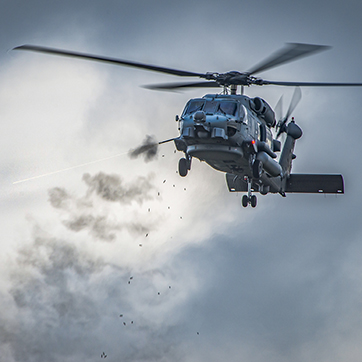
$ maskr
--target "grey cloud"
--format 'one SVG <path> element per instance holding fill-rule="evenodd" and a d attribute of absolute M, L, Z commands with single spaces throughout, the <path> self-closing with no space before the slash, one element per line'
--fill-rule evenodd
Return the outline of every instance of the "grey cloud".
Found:
<path fill-rule="evenodd" d="M 131 286 L 127 282 L 129 278 L 129 270 L 106 262 L 105 260 L 83 250 L 78 246 L 66 240 L 55 237 L 34 224 L 33 240 L 17 250 L 17 257 L 13 263 L 8 265 L 11 286 L 8 291 L 14 305 L 7 313 L 3 309 L 0 313 L 0 345 L 1 357 L 8 356 L 10 361 L 32 362 L 43 360 L 58 362 L 66 360 L 94 360 L 105 350 L 109 358 L 120 358 L 125 361 L 141 360 L 148 361 L 166 361 L 171 358 L 177 361 L 183 360 L 178 356 L 175 328 L 172 322 L 160 324 L 158 318 L 164 319 L 161 312 L 163 303 L 167 303 L 168 299 L 163 299 L 156 294 L 157 287 L 153 278 L 159 275 L 159 271 L 150 270 L 139 274 L 135 271 Z M 118 316 L 121 311 L 127 319 L 125 327 Z M 160 308 L 152 312 L 152 300 L 157 300 L 154 306 Z M 128 323 L 130 319 L 134 320 L 133 324 Z M 15 313 L 11 318 L 8 313 Z M 0 298 L 5 296 L 1 291 Z M 167 277 L 163 271 L 163 278 Z"/>
<path fill-rule="evenodd" d="M 63 271 L 68 269 L 72 270 L 79 275 L 86 275 L 101 270 L 104 265 L 100 260 L 94 260 L 84 253 L 80 253 L 75 246 L 52 237 L 48 235 L 37 226 L 34 226 L 34 243 L 30 246 L 25 246 L 19 249 L 18 254 L 17 263 L 25 268 L 29 267 L 38 269 L 43 274 L 49 276 L 49 270 L 59 270 Z"/>
<path fill-rule="evenodd" d="M 104 261 L 99 258 L 87 254 L 68 242 L 51 236 L 35 225 L 34 230 L 34 241 L 25 246 L 20 247 L 16 261 L 13 265 L 9 265 L 12 285 L 8 293 L 13 298 L 17 311 L 18 318 L 12 320 L 16 323 L 11 323 L 1 312 L 0 316 L 3 332 L 0 337 L 1 345 L 8 344 L 15 361 L 32 361 L 41 360 L 58 361 L 73 354 L 77 341 L 68 333 L 72 330 L 77 333 L 81 333 L 90 328 L 96 328 L 100 321 L 100 312 L 97 306 L 97 299 L 88 287 L 92 277 L 101 275 L 106 265 Z"/>
<path fill-rule="evenodd" d="M 176 268 L 181 264 L 184 269 L 186 264 L 192 267 L 200 285 L 197 294 L 191 297 L 183 312 L 188 317 L 184 327 L 189 331 L 192 320 L 206 340 L 217 340 L 219 345 L 242 343 L 253 347 L 256 361 L 263 361 L 262 356 L 257 356 L 258 345 L 265 351 L 269 351 L 271 361 L 276 361 L 281 359 L 303 361 L 303 346 L 313 347 L 328 344 L 342 333 L 346 333 L 342 343 L 346 343 L 353 335 L 354 326 L 347 330 L 337 321 L 348 320 L 359 305 L 359 298 L 356 289 L 358 284 L 345 268 L 354 245 L 329 234 L 324 240 L 310 234 L 309 240 L 302 235 L 291 238 L 289 242 L 284 239 L 270 236 L 270 230 L 260 229 L 258 235 L 247 229 L 239 230 L 236 226 L 233 230 L 234 236 L 216 235 L 205 244 L 184 249 L 173 261 Z M 195 349 L 196 356 L 203 358 L 208 355 L 208 351 Z M 235 359 L 233 352 L 225 351 L 225 357 Z M 323 253 L 330 248 L 333 248 L 326 259 Z M 219 350 L 216 345 L 210 349 L 215 353 Z M 339 252 L 342 248 L 349 251 L 345 253 Z M 358 267 L 355 261 L 353 268 Z M 209 268 L 211 260 L 213 267 Z"/>

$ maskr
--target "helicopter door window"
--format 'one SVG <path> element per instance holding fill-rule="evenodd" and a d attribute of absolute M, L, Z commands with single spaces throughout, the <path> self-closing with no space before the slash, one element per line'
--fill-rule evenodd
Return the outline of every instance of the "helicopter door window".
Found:
<path fill-rule="evenodd" d="M 198 111 L 202 110 L 203 107 L 205 102 L 204 100 L 194 100 L 196 101 L 191 101 L 188 106 L 185 112 L 185 115 L 194 113 Z"/>

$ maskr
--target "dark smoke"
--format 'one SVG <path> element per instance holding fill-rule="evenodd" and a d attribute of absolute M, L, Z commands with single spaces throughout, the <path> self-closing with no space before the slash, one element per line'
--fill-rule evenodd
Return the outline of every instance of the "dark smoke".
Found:
<path fill-rule="evenodd" d="M 96 239 L 104 241 L 114 241 L 116 238 L 116 232 L 125 229 L 131 232 L 131 233 L 141 235 L 149 232 L 151 227 L 135 222 L 132 223 L 112 222 L 108 220 L 107 216 L 96 216 L 89 214 L 83 214 L 85 215 L 75 216 L 67 220 L 63 221 L 63 223 L 68 229 L 72 231 L 77 232 L 84 230 L 88 230 L 91 235 Z"/>
<path fill-rule="evenodd" d="M 158 142 L 153 138 L 155 137 L 151 136 L 147 135 L 146 138 L 140 146 L 136 148 L 129 151 L 129 157 L 133 159 L 137 158 L 141 155 L 143 155 L 146 162 L 152 161 L 152 160 L 156 158 L 158 149 Z"/>
<path fill-rule="evenodd" d="M 129 221 L 123 220 L 121 215 L 114 215 L 109 211 L 106 212 L 98 210 L 94 205 L 97 198 L 105 202 L 118 203 L 122 205 L 131 205 L 134 201 L 141 205 L 146 201 L 153 199 L 152 191 L 155 193 L 155 188 L 152 182 L 153 176 L 143 177 L 138 177 L 128 184 L 125 184 L 119 175 L 111 174 L 111 175 L 100 172 L 93 176 L 86 174 L 83 175 L 83 180 L 87 186 L 87 189 L 84 196 L 78 197 L 73 195 L 63 188 L 57 187 L 53 188 L 48 191 L 50 204 L 55 208 L 60 210 L 65 214 L 65 218 L 62 222 L 68 229 L 74 232 L 86 231 L 96 240 L 111 242 L 117 240 L 117 233 L 125 229 L 132 234 L 139 235 L 148 233 L 155 226 L 152 222 L 140 217 Z"/>
<path fill-rule="evenodd" d="M 56 187 L 55 188 L 48 190 L 49 200 L 49 201 L 54 208 L 63 209 L 68 208 L 69 201 L 71 200 L 71 196 L 62 188 Z"/>
<path fill-rule="evenodd" d="M 155 189 L 151 182 L 153 177 L 151 174 L 147 177 L 139 177 L 128 185 L 123 183 L 123 181 L 120 176 L 114 174 L 110 175 L 101 172 L 92 177 L 88 174 L 83 174 L 83 181 L 87 184 L 88 188 L 87 195 L 94 193 L 106 201 L 117 202 L 124 204 L 129 204 L 133 201 L 140 203 L 141 205 L 144 201 L 154 199 L 149 193 Z"/>

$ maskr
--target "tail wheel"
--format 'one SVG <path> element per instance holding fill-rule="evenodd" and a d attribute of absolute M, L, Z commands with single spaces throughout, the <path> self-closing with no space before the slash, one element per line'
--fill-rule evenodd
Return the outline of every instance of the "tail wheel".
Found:
<path fill-rule="evenodd" d="M 185 177 L 187 175 L 188 171 L 188 163 L 186 159 L 187 158 L 181 158 L 178 165 L 179 171 L 180 176 Z"/>
<path fill-rule="evenodd" d="M 261 175 L 263 170 L 263 165 L 261 161 L 257 159 L 256 159 L 253 164 L 252 169 L 253 174 L 253 178 L 257 179 L 260 178 Z"/>

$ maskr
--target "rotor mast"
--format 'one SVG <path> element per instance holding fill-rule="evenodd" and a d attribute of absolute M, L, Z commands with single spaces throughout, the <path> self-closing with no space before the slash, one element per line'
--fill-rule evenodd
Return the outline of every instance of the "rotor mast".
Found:
<path fill-rule="evenodd" d="M 237 93 L 238 87 L 239 86 L 235 84 L 231 84 L 233 85 L 230 85 L 230 93 L 231 95 L 235 95 L 239 93 Z M 240 85 L 240 93 L 238 94 L 243 95 L 244 93 L 244 86 L 242 85 Z"/>
<path fill-rule="evenodd" d="M 230 94 L 232 95 L 236 95 L 237 93 L 237 86 L 236 84 L 232 84 L 230 87 Z"/>

